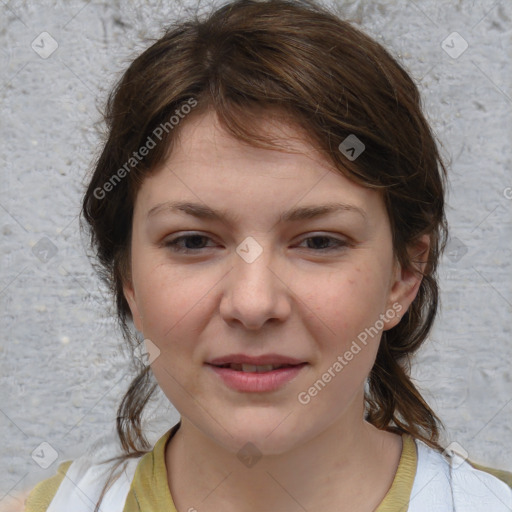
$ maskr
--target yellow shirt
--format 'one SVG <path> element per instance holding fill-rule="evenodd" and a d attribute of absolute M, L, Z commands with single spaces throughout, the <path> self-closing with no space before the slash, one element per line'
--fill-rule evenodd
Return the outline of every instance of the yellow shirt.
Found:
<path fill-rule="evenodd" d="M 167 474 L 165 462 L 165 449 L 167 443 L 179 427 L 179 422 L 159 439 L 152 450 L 141 457 L 136 467 L 124 505 L 120 504 L 118 510 L 124 512 L 177 512 L 168 485 Z M 409 434 L 402 434 L 403 448 L 396 474 L 389 490 L 375 512 L 388 512 L 407 511 L 417 468 L 417 453 L 415 441 Z M 73 461 L 67 461 L 60 465 L 56 475 L 37 484 L 27 498 L 25 512 L 46 512 L 51 502 L 63 480 L 69 467 Z M 470 462 L 473 467 L 491 474 L 512 487 L 512 473 L 493 469 Z"/>

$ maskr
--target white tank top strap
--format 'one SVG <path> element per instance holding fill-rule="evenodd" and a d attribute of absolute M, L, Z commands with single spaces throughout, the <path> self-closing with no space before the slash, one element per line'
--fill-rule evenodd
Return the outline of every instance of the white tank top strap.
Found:
<path fill-rule="evenodd" d="M 93 512 L 109 475 L 116 464 L 117 460 L 105 463 L 101 462 L 121 454 L 121 450 L 117 439 L 111 434 L 101 438 L 83 455 L 72 462 L 53 499 L 46 512 Z M 125 460 L 114 470 L 114 475 L 121 474 L 106 492 L 102 501 L 100 511 L 123 512 L 124 505 L 139 461 L 142 456 Z"/>
<path fill-rule="evenodd" d="M 431 448 L 421 441 L 416 439 L 418 458 L 417 470 L 411 494 L 408 512 L 510 512 L 512 508 L 512 489 L 493 475 L 476 469 L 460 456 L 454 453 L 451 457 L 446 456 Z"/>

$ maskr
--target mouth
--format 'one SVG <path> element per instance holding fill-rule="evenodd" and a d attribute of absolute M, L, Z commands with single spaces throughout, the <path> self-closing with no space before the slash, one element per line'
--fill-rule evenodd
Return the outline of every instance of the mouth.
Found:
<path fill-rule="evenodd" d="M 288 368 L 296 367 L 305 365 L 307 363 L 293 364 L 275 364 L 255 365 L 251 364 L 229 363 L 225 363 L 227 364 L 210 365 L 219 368 L 224 368 L 246 373 L 266 373 L 281 369 Z"/>
<path fill-rule="evenodd" d="M 306 362 L 296 364 L 288 363 L 277 363 L 255 364 L 235 362 L 221 362 L 216 364 L 206 363 L 206 366 L 211 369 L 213 374 L 218 378 L 228 387 L 240 393 L 263 393 L 274 392 L 279 390 L 302 374 L 302 369 L 308 365 Z"/>

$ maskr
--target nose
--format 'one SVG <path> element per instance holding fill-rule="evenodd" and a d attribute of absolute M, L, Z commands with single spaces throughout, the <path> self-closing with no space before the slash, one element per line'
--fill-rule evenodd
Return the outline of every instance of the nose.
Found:
<path fill-rule="evenodd" d="M 233 257 L 233 268 L 223 281 L 225 286 L 220 306 L 220 314 L 227 323 L 239 323 L 249 330 L 259 330 L 268 322 L 284 322 L 289 315 L 291 310 L 289 287 L 282 270 L 276 263 L 270 248 L 263 248 L 260 243 L 259 255 L 255 258 L 245 251 L 241 243 L 239 249 Z M 249 249 L 254 252 L 254 246 Z"/>

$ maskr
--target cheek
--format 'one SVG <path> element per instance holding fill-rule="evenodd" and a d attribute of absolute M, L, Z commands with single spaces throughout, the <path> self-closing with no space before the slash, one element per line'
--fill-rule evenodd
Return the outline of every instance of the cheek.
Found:
<path fill-rule="evenodd" d="M 383 310 L 384 295 L 378 274 L 370 272 L 371 267 L 360 266 L 349 273 L 337 272 L 325 279 L 316 280 L 315 289 L 311 291 L 311 279 L 304 278 L 297 285 L 309 290 L 303 303 L 303 321 L 316 347 L 316 367 L 308 377 L 311 387 L 302 391 L 316 393 L 316 383 L 320 380 L 327 385 L 321 392 L 322 398 L 313 402 L 319 411 L 327 406 L 333 415 L 339 414 L 339 407 L 345 407 L 359 393 L 374 363 L 381 338 L 380 329 L 375 330 L 375 324 Z"/>
<path fill-rule="evenodd" d="M 327 335 L 327 339 L 334 340 L 338 348 L 358 335 L 361 330 L 374 324 L 380 313 L 385 302 L 385 291 L 382 286 L 382 279 L 375 272 L 375 267 L 361 265 L 349 270 L 330 273 L 323 278 L 313 280 L 305 275 L 301 280 L 297 280 L 295 289 L 298 297 L 304 297 L 303 303 L 311 312 L 314 319 L 323 326 Z M 312 282 L 316 283 L 312 291 Z"/>
<path fill-rule="evenodd" d="M 203 301 L 207 300 L 207 296 L 212 287 L 210 281 L 204 279 L 204 274 L 188 272 L 182 269 L 178 271 L 164 265 L 159 265 L 142 277 L 143 284 L 139 294 L 143 312 L 145 334 L 150 334 L 158 340 L 165 342 L 173 339 L 177 333 L 183 330 L 186 325 L 190 326 L 190 316 L 196 317 Z"/>
<path fill-rule="evenodd" d="M 159 356 L 152 362 L 152 371 L 161 389 L 176 407 L 185 407 L 190 400 L 190 395 L 200 396 L 199 375 L 194 374 L 200 369 L 193 362 L 197 355 L 197 342 L 211 317 L 211 311 L 207 310 L 209 297 L 216 280 L 205 279 L 205 274 L 182 268 L 178 270 L 161 264 L 145 274 L 140 297 L 143 307 L 143 318 L 144 336 L 154 342 L 160 351 Z"/>

